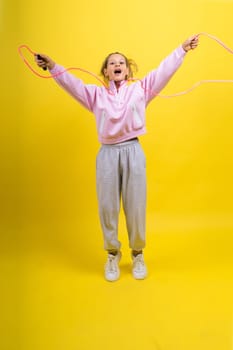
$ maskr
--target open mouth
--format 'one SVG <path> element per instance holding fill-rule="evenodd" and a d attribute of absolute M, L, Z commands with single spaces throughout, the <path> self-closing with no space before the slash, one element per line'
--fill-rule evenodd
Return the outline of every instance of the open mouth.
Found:
<path fill-rule="evenodd" d="M 116 69 L 115 71 L 114 69 L 114 74 L 118 74 L 116 75 L 121 74 L 122 70 L 121 72 L 121 69 Z"/>

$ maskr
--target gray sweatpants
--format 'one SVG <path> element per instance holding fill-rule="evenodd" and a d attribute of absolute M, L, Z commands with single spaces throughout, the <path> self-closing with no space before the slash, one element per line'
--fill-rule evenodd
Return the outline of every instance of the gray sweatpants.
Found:
<path fill-rule="evenodd" d="M 100 220 L 104 237 L 104 248 L 107 250 L 119 250 L 121 245 L 118 239 L 118 220 L 120 208 L 121 194 L 126 221 L 130 248 L 134 250 L 140 250 L 144 248 L 145 244 L 145 220 L 146 198 L 146 179 L 145 158 L 144 153 L 137 139 L 113 145 L 102 145 L 97 157 L 96 166 L 97 186 L 97 190 Z"/>

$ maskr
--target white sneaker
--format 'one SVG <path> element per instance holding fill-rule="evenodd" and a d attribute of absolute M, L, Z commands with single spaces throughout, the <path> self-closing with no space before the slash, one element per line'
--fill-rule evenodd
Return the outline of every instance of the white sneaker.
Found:
<path fill-rule="evenodd" d="M 105 277 L 107 281 L 115 281 L 119 279 L 120 273 L 119 265 L 118 265 L 121 258 L 121 252 L 119 252 L 115 255 L 111 254 L 108 254 L 107 263 L 106 261 L 105 268 Z"/>
<path fill-rule="evenodd" d="M 132 273 L 135 279 L 144 279 L 147 275 L 147 269 L 144 260 L 143 254 L 138 254 L 137 256 L 133 256 L 132 254 L 133 264 Z"/>

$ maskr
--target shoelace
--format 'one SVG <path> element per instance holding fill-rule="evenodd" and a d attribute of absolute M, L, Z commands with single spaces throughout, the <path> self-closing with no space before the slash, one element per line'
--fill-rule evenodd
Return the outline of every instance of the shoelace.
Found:
<path fill-rule="evenodd" d="M 111 272 L 116 272 L 117 268 L 117 256 L 111 255 L 110 256 L 109 254 L 107 263 L 108 269 Z"/>
<path fill-rule="evenodd" d="M 133 261 L 135 269 L 140 270 L 142 270 L 144 267 L 144 260 L 142 255 L 140 254 L 138 254 L 135 258 L 134 256 L 134 261 Z"/>

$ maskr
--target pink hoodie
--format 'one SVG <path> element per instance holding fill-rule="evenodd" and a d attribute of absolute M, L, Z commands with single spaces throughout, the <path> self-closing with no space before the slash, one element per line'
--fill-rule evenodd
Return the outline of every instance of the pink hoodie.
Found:
<path fill-rule="evenodd" d="M 104 86 L 100 86 L 85 84 L 79 79 L 72 75 L 66 72 L 55 78 L 58 84 L 64 88 L 69 93 L 80 103 L 95 115 L 99 141 L 103 144 L 114 144 L 128 140 L 146 133 L 145 124 L 145 109 L 148 104 L 164 87 L 182 63 L 185 53 L 181 45 L 160 63 L 158 68 L 152 71 L 144 77 L 141 81 L 137 81 L 128 85 L 126 81 L 121 82 L 119 90 L 116 89 L 114 81 L 110 81 L 109 85 L 110 93 Z M 51 71 L 52 75 L 64 70 L 63 66 L 56 65 Z"/>

